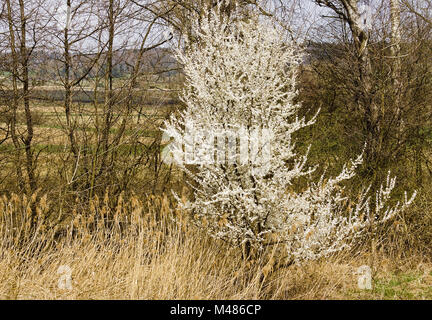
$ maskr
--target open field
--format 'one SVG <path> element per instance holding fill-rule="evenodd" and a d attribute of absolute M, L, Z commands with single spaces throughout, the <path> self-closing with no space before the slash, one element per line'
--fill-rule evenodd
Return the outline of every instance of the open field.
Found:
<path fill-rule="evenodd" d="M 105 103 L 81 101 L 72 103 L 69 115 L 69 125 L 65 109 L 64 102 L 53 99 L 51 90 L 44 89 L 45 93 L 49 92 L 49 98 L 43 99 L 30 98 L 30 106 L 32 121 L 32 132 L 31 151 L 37 167 L 35 174 L 45 180 L 46 185 L 56 183 L 57 187 L 47 189 L 42 186 L 47 192 L 67 188 L 67 182 L 62 178 L 58 178 L 59 170 L 66 170 L 70 176 L 75 171 L 74 167 L 81 169 L 86 165 L 95 166 L 94 162 L 101 159 L 101 153 L 112 154 L 123 159 L 119 163 L 119 170 L 126 168 L 125 161 L 131 161 L 131 166 L 140 167 L 134 175 L 136 179 L 147 180 L 149 163 L 158 161 L 157 166 L 162 165 L 158 159 L 150 159 L 150 157 L 157 157 L 156 150 L 160 144 L 159 140 L 161 136 L 160 128 L 163 122 L 171 112 L 177 108 L 177 104 L 170 103 L 164 93 L 150 91 L 142 102 L 134 102 L 133 106 L 126 110 L 123 102 L 115 105 L 110 112 L 109 118 L 110 124 L 106 124 L 108 117 L 107 107 Z M 10 106 L 11 100 L 6 99 L 0 109 L 0 159 L 3 169 L 0 173 L 0 179 L 3 183 L 1 190 L 7 193 L 14 191 L 17 184 L 17 177 L 11 176 L 10 171 L 15 171 L 16 163 L 16 154 L 25 154 L 25 146 L 22 142 L 29 131 L 24 108 L 20 107 L 17 111 L 15 125 L 15 130 L 21 144 L 19 149 L 11 138 L 10 115 Z M 78 164 L 71 163 L 71 130 L 76 142 Z M 95 172 L 97 168 L 84 168 L 87 181 L 91 170 Z M 103 146 L 102 142 L 107 127 L 107 146 Z"/>
<path fill-rule="evenodd" d="M 40 144 L 40 149 L 44 146 L 50 147 L 47 151 L 59 149 L 60 151 L 67 143 L 67 132 L 66 117 L 64 113 L 64 107 L 58 103 L 47 101 L 32 100 L 31 107 L 34 125 L 34 142 L 37 148 Z M 128 135 L 139 135 L 143 140 L 143 143 L 149 143 L 151 140 L 144 141 L 147 138 L 153 138 L 157 133 L 163 121 L 167 116 L 176 106 L 165 104 L 163 100 L 157 105 L 142 105 L 141 110 L 131 113 L 128 117 L 128 126 L 126 130 Z M 81 131 L 96 132 L 96 121 L 102 121 L 103 112 L 96 109 L 102 105 L 96 106 L 91 103 L 84 103 L 74 107 L 77 109 L 71 113 L 71 117 L 76 121 L 76 130 Z M 18 121 L 16 127 L 18 132 L 25 130 L 25 118 L 24 111 L 20 110 L 17 114 Z M 0 127 L 6 127 L 5 119 L 0 119 Z M 115 134 L 118 128 L 114 126 L 109 133 Z M 2 144 L 0 148 L 8 148 L 8 144 Z M 4 138 L 3 134 L 0 139 Z"/>

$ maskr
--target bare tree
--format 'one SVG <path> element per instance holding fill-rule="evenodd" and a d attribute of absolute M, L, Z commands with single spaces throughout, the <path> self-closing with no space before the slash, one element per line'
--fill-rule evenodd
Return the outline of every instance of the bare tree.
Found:
<path fill-rule="evenodd" d="M 6 4 L 7 9 L 6 22 L 8 26 L 9 34 L 8 40 L 11 54 L 12 88 L 13 95 L 11 105 L 11 136 L 14 145 L 16 156 L 17 175 L 20 187 L 25 188 L 27 193 L 32 194 L 38 189 L 37 181 L 36 166 L 37 156 L 33 147 L 34 130 L 33 117 L 30 104 L 30 97 L 32 86 L 29 73 L 30 61 L 32 55 L 34 51 L 43 41 L 45 24 L 44 22 L 43 5 L 38 1 L 29 2 L 8 0 Z M 20 112 L 21 106 L 23 109 L 25 126 L 24 130 L 17 130 L 18 123 L 17 118 Z M 24 160 L 21 156 L 22 149 L 24 152 Z M 25 177 L 23 173 L 24 166 Z"/>
<path fill-rule="evenodd" d="M 426 0 L 422 1 L 423 7 L 419 9 L 419 4 L 417 1 L 407 0 L 401 0 L 405 7 L 412 13 L 413 13 L 424 21 L 430 25 L 432 25 L 432 19 L 431 15 L 432 5 L 432 1 L 428 0 Z"/>
<path fill-rule="evenodd" d="M 354 44 L 356 60 L 356 68 L 358 72 L 358 77 L 355 85 L 358 89 L 356 100 L 359 108 L 363 114 L 363 120 L 367 134 L 366 139 L 366 165 L 370 167 L 368 171 L 372 171 L 375 163 L 380 152 L 380 142 L 379 109 L 373 98 L 374 90 L 372 86 L 372 67 L 369 49 L 369 29 L 363 12 L 360 11 L 359 2 L 356 0 L 316 0 L 315 2 L 320 6 L 324 6 L 330 9 L 336 14 L 337 18 L 348 24 Z"/>
<path fill-rule="evenodd" d="M 71 17 L 70 28 L 64 28 L 55 43 L 60 42 L 63 52 L 59 59 L 59 75 L 65 91 L 64 108 L 66 119 L 65 127 L 74 161 L 70 163 L 67 153 L 63 160 L 68 171 L 66 180 L 72 191 L 91 199 L 94 194 L 111 186 L 120 193 L 132 181 L 138 169 L 150 164 L 150 158 L 157 150 L 156 145 L 143 146 L 140 126 L 148 126 L 147 130 L 154 130 L 158 126 L 148 117 L 145 124 L 140 122 L 145 101 L 136 100 L 148 91 L 149 87 L 142 87 L 140 82 L 146 75 L 144 69 L 148 67 L 147 54 L 164 45 L 169 39 L 158 35 L 162 31 L 156 29 L 161 16 L 142 9 L 129 0 L 121 1 L 108 0 L 103 2 L 97 1 L 93 3 L 86 1 L 72 3 L 65 0 L 66 7 Z M 72 96 L 80 89 L 86 95 L 91 94 L 92 108 L 73 101 Z M 92 113 L 92 122 L 85 121 L 82 113 Z M 133 127 L 133 119 L 138 113 L 138 123 Z M 164 72 L 162 66 L 157 72 Z M 159 172 L 161 165 L 157 166 Z M 89 92 L 89 86 L 93 87 Z"/>
<path fill-rule="evenodd" d="M 401 52 L 400 44 L 401 40 L 400 19 L 401 14 L 400 9 L 399 0 L 390 0 L 390 10 L 391 32 L 391 56 L 393 60 L 392 73 L 392 84 L 394 89 L 395 103 L 397 122 L 399 124 L 399 128 L 402 129 L 401 122 L 401 113 L 400 98 L 401 86 L 400 88 L 401 80 L 400 82 L 401 74 L 401 60 L 400 56 Z"/>

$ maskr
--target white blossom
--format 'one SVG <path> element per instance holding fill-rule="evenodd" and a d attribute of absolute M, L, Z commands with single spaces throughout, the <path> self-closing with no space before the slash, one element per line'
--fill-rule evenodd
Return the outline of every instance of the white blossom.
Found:
<path fill-rule="evenodd" d="M 355 175 L 355 170 L 362 162 L 361 156 L 345 166 L 337 177 L 312 182 L 301 192 L 290 191 L 299 177 L 308 178 L 315 168 L 306 167 L 307 155 L 297 155 L 292 137 L 293 133 L 315 122 L 315 116 L 310 120 L 297 116 L 301 105 L 293 101 L 297 98 L 296 79 L 303 56 L 302 50 L 293 42 L 287 42 L 270 19 L 252 18 L 246 21 L 226 21 L 213 12 L 208 18 L 193 19 L 194 41 L 185 40 L 185 47 L 176 51 L 177 60 L 183 65 L 187 83 L 181 97 L 186 106 L 185 110 L 166 121 L 163 130 L 177 142 L 170 146 L 179 166 L 191 179 L 194 196 L 187 209 L 193 214 L 195 223 L 206 230 L 214 237 L 222 239 L 236 245 L 247 243 L 258 249 L 277 243 L 283 246 L 288 258 L 294 262 L 322 257 L 350 246 L 356 238 L 366 230 L 371 221 L 369 187 L 363 191 L 355 204 L 344 196 L 344 188 L 339 185 Z M 242 128 L 247 131 L 259 128 L 271 130 L 271 156 L 264 171 L 258 169 L 261 165 L 250 161 L 229 163 L 221 161 L 209 161 L 198 164 L 192 171 L 181 159 L 184 154 L 185 144 L 180 142 L 186 137 L 205 131 L 215 133 L 219 130 L 234 127 Z M 376 192 L 375 216 L 378 223 L 389 220 L 411 203 L 415 195 L 392 208 L 386 205 L 396 180 L 389 177 L 386 184 Z"/>

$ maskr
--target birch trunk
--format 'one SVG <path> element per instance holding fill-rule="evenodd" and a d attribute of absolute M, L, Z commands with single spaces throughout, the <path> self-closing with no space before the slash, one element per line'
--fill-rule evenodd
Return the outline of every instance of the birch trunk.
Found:
<path fill-rule="evenodd" d="M 401 117 L 400 82 L 401 72 L 400 49 L 401 36 L 400 29 L 400 9 L 399 0 L 390 0 L 390 8 L 391 30 L 391 58 L 393 59 L 392 68 L 392 80 L 393 92 L 395 99 L 395 105 L 396 109 L 395 111 L 397 122 L 398 127 L 400 132 L 402 128 Z"/>

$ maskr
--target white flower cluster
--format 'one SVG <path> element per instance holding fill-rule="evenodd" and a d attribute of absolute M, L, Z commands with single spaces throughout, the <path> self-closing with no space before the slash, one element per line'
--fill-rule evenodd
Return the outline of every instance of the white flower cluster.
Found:
<path fill-rule="evenodd" d="M 361 156 L 343 169 L 337 177 L 309 184 L 306 190 L 298 193 L 290 192 L 292 184 L 300 177 L 307 177 L 315 169 L 306 167 L 307 155 L 298 156 L 291 135 L 298 130 L 314 123 L 315 117 L 308 121 L 296 115 L 301 105 L 294 102 L 297 95 L 296 80 L 299 65 L 302 61 L 302 52 L 295 43 L 286 41 L 271 21 L 256 18 L 245 21 L 226 21 L 214 13 L 208 17 L 192 20 L 195 36 L 193 42 L 186 39 L 185 48 L 177 51 L 177 58 L 184 68 L 187 83 L 181 98 L 186 106 L 185 110 L 166 121 L 163 130 L 176 141 L 181 141 L 185 135 L 186 124 L 198 132 L 210 131 L 214 128 L 226 128 L 236 126 L 252 130 L 256 128 L 270 128 L 272 134 L 271 157 L 266 164 L 266 170 L 259 170 L 257 162 L 226 162 L 210 161 L 191 168 L 180 161 L 179 166 L 190 176 L 195 198 L 184 207 L 193 214 L 195 223 L 204 228 L 213 236 L 237 245 L 247 244 L 258 249 L 275 243 L 282 244 L 288 257 L 295 262 L 307 259 L 316 259 L 349 246 L 352 239 L 367 229 L 371 219 L 369 189 L 362 193 L 355 205 L 345 198 L 340 183 L 353 177 L 355 168 L 362 162 Z M 413 201 L 415 195 L 394 207 L 385 206 L 396 179 L 389 179 L 386 184 L 376 194 L 375 216 L 380 218 L 376 223 L 387 221 Z M 184 153 L 184 146 L 177 142 L 172 149 L 175 158 L 181 158 Z"/>

